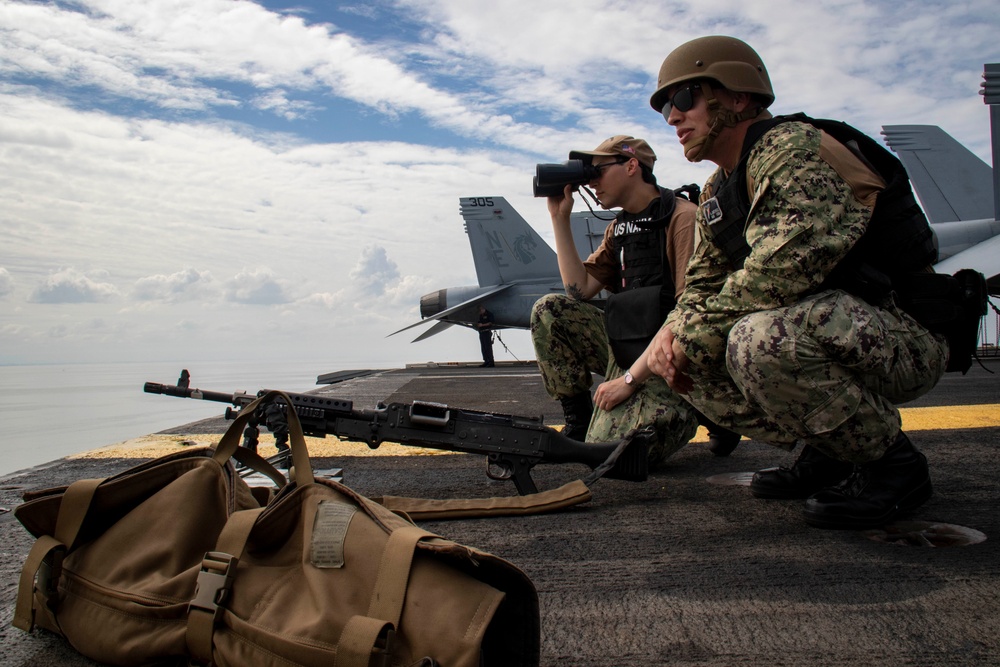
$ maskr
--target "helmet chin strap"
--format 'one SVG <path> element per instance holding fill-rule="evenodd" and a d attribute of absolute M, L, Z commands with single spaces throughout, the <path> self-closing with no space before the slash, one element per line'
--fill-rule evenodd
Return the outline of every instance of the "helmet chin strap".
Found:
<path fill-rule="evenodd" d="M 690 142 L 684 147 L 685 158 L 692 162 L 700 162 L 713 145 L 716 138 L 723 128 L 734 127 L 742 121 L 755 118 L 765 110 L 762 106 L 749 107 L 738 113 L 724 107 L 714 95 L 714 91 L 708 82 L 704 81 L 701 85 L 702 92 L 705 96 L 708 105 L 709 131 L 706 135 Z"/>

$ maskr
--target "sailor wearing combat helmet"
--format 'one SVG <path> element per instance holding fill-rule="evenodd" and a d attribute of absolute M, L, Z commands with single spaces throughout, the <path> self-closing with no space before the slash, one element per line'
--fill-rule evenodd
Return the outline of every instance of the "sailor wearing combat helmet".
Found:
<path fill-rule="evenodd" d="M 650 348 L 648 366 L 708 417 L 753 438 L 790 450 L 801 443 L 801 452 L 792 466 L 757 472 L 750 489 L 757 498 L 805 498 L 804 517 L 813 526 L 833 528 L 863 528 L 881 525 L 927 501 L 932 493 L 927 461 L 902 431 L 897 405 L 928 392 L 944 373 L 948 354 L 947 343 L 897 308 L 890 293 L 872 303 L 843 289 L 834 271 L 865 232 L 884 181 L 846 147 L 809 123 L 773 117 L 767 110 L 774 98 L 769 75 L 756 51 L 733 37 L 713 36 L 696 39 L 679 46 L 664 59 L 650 104 L 674 128 L 687 160 L 712 162 L 719 167 L 704 187 L 696 223 L 696 247 L 687 271 L 685 289 Z M 732 247 L 743 245 L 742 257 Z"/>
<path fill-rule="evenodd" d="M 656 157 L 646 140 L 619 134 L 601 143 L 594 151 L 570 151 L 570 160 L 581 160 L 591 172 L 590 184 L 602 208 L 622 208 L 607 227 L 601 245 L 585 262 L 580 259 L 570 227 L 573 185 L 548 200 L 565 294 L 548 294 L 537 301 L 532 308 L 530 327 L 543 383 L 549 395 L 561 401 L 566 419 L 566 434 L 575 439 L 604 443 L 620 439 L 636 428 L 654 427 L 659 438 L 649 451 L 649 464 L 655 467 L 688 442 L 697 430 L 699 414 L 647 368 L 643 348 L 624 355 L 620 349 L 609 354 L 609 337 L 604 313 L 588 301 L 605 288 L 613 293 L 643 298 L 637 306 L 630 299 L 626 311 L 647 310 L 657 315 L 653 327 L 637 347 L 645 348 L 683 287 L 684 271 L 692 251 L 695 204 L 658 186 L 652 170 Z M 729 454 L 741 436 L 709 424 L 712 452 L 719 457 Z M 592 373 L 606 377 L 591 400 Z"/>

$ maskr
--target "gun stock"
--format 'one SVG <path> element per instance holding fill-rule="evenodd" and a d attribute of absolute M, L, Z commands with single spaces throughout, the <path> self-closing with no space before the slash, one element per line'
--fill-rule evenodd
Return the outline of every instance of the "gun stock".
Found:
<path fill-rule="evenodd" d="M 543 425 L 541 419 L 456 408 L 444 404 L 422 401 L 403 403 L 380 404 L 373 410 L 355 410 L 352 401 L 316 395 L 285 392 L 300 419 L 305 434 L 317 437 L 333 435 L 341 439 L 364 442 L 375 450 L 382 442 L 483 455 L 487 457 L 487 475 L 494 479 L 511 480 L 521 495 L 538 492 L 530 473 L 538 463 L 578 463 L 588 465 L 594 472 L 584 480 L 590 485 L 602 476 L 633 481 L 644 481 L 648 474 L 647 451 L 654 434 L 646 430 L 634 432 L 621 441 L 609 443 L 581 443 Z M 201 390 L 182 385 L 168 385 L 146 382 L 144 392 L 232 404 L 238 411 L 227 409 L 225 417 L 231 420 L 256 397 L 243 392 L 227 393 Z M 280 449 L 284 441 L 278 437 L 288 432 L 284 420 L 284 405 L 279 400 L 251 419 L 254 434 L 245 434 L 244 446 L 256 447 L 256 427 L 263 423 L 274 433 Z M 256 396 L 262 396 L 270 390 L 263 389 Z M 181 377 L 187 379 L 186 370 Z"/>

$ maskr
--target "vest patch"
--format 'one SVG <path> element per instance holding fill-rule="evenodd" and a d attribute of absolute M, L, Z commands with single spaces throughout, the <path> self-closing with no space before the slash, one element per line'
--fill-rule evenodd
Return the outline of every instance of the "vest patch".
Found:
<path fill-rule="evenodd" d="M 718 200 L 716 197 L 712 197 L 700 205 L 703 217 L 707 224 L 711 226 L 720 221 L 723 217 L 723 212 Z"/>

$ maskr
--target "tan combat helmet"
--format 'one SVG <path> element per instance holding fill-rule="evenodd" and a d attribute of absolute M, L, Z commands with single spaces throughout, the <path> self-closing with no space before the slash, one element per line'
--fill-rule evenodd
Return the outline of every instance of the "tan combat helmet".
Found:
<path fill-rule="evenodd" d="M 666 90 L 680 82 L 697 79 L 713 79 L 730 91 L 751 93 L 761 97 L 764 109 L 775 100 L 767 70 L 757 53 L 746 43 L 736 38 L 725 36 L 707 36 L 692 40 L 674 49 L 663 62 L 659 71 L 657 89 L 650 99 L 650 104 L 657 112 L 661 112 L 666 102 Z"/>

